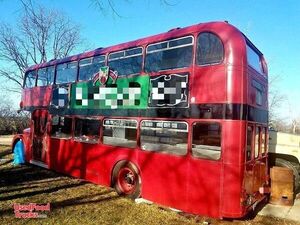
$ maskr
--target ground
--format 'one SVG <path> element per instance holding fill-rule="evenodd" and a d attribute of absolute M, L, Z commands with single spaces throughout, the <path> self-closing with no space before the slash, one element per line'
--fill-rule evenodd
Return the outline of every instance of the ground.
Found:
<path fill-rule="evenodd" d="M 1 224 L 112 224 L 145 225 L 170 224 L 174 225 L 189 224 L 219 224 L 250 225 L 254 224 L 277 225 L 289 224 L 293 225 L 300 224 L 292 221 L 265 216 L 254 216 L 246 220 L 232 220 L 234 221 L 212 219 L 198 216 L 175 212 L 154 204 L 149 205 L 144 203 L 138 204 L 129 199 L 118 196 L 112 189 L 90 183 L 31 165 L 13 166 L 11 150 L 9 146 L 0 145 L 0 217 Z M 15 203 L 26 204 L 32 203 L 43 204 L 50 203 L 51 210 L 40 212 L 40 216 L 46 216 L 46 218 L 26 219 L 15 218 L 13 207 Z"/>

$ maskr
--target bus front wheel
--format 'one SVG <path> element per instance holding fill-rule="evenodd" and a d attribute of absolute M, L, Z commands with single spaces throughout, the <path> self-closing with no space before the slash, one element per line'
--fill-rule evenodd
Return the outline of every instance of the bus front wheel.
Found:
<path fill-rule="evenodd" d="M 114 187 L 118 194 L 121 195 L 134 199 L 140 197 L 141 189 L 141 180 L 138 168 L 132 163 L 127 161 L 122 161 L 118 163 L 117 163 L 113 170 L 112 179 L 112 187 Z"/>

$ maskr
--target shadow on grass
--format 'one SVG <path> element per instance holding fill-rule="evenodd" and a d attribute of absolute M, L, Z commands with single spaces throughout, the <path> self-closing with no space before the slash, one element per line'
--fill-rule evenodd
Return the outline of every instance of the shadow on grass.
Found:
<path fill-rule="evenodd" d="M 0 154 L 0 158 L 5 157 L 3 156 L 7 156 L 11 154 L 12 154 L 12 152 L 10 148 L 8 148 L 6 149 L 1 151 Z M 0 146 L 2 146 L 1 144 Z"/>

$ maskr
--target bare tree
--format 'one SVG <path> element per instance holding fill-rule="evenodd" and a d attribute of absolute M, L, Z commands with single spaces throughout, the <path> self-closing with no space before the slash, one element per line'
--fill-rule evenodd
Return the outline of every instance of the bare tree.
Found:
<path fill-rule="evenodd" d="M 93 7 L 101 13 L 101 14 L 106 15 L 110 12 L 114 18 L 116 16 L 120 18 L 124 17 L 118 10 L 117 8 L 114 0 L 90 0 L 90 3 L 92 7 Z M 158 0 L 162 6 L 174 6 L 181 0 Z M 130 0 L 122 0 L 125 2 L 130 3 Z M 152 2 L 150 1 L 148 0 L 148 2 Z"/>
<path fill-rule="evenodd" d="M 277 123 L 278 125 L 280 121 L 280 127 L 282 123 L 282 118 L 279 118 L 278 111 L 279 108 L 282 107 L 283 103 L 285 103 L 287 99 L 285 95 L 281 93 L 277 85 L 277 84 L 280 80 L 280 76 L 276 75 L 274 76 L 270 76 L 269 85 L 269 123 L 270 121 L 271 125 L 276 126 Z"/>
<path fill-rule="evenodd" d="M 10 24 L 0 24 L 0 60 L 4 61 L 7 66 L 0 66 L 0 76 L 13 83 L 14 87 L 9 88 L 10 91 L 19 91 L 24 77 L 24 72 L 29 65 L 42 63 L 52 59 L 62 58 L 67 56 L 79 45 L 81 40 L 79 28 L 60 12 L 46 8 L 40 5 L 33 4 L 32 0 L 21 0 L 22 12 L 18 24 L 17 29 L 13 29 Z"/>

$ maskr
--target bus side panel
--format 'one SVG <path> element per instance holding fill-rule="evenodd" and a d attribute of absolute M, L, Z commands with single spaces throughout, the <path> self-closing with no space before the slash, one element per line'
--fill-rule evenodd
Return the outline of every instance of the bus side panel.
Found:
<path fill-rule="evenodd" d="M 231 121 L 227 120 L 223 122 L 222 130 L 223 136 L 222 135 L 223 141 L 223 175 L 222 202 L 222 213 L 223 217 L 242 217 L 244 213 L 241 205 L 242 197 L 242 190 L 244 170 L 243 163 L 245 159 L 245 133 L 246 121 Z"/>
<path fill-rule="evenodd" d="M 156 153 L 143 151 L 139 153 L 138 163 L 141 171 L 142 187 L 142 197 L 148 200 L 161 204 L 165 206 L 187 211 L 187 200 L 186 198 L 187 192 L 186 193 L 188 173 L 187 168 L 187 163 L 188 161 L 186 156 L 177 156 L 168 154 L 160 153 Z"/>
<path fill-rule="evenodd" d="M 79 146 L 74 145 L 77 144 L 72 140 L 68 140 L 51 138 L 49 151 L 50 151 L 49 155 L 50 161 L 50 168 L 63 173 L 79 178 L 82 168 L 82 164 L 81 159 L 82 161 L 82 148 Z"/>
<path fill-rule="evenodd" d="M 220 198 L 221 182 L 220 184 L 221 170 L 221 161 L 216 161 L 201 159 L 197 159 L 191 158 L 190 160 L 188 172 L 188 187 L 187 191 L 188 199 L 188 206 L 186 211 L 197 214 L 210 216 L 216 218 L 221 218 L 220 211 L 220 205 L 221 203 Z"/>
<path fill-rule="evenodd" d="M 46 86 L 42 87 L 34 87 L 30 89 L 23 89 L 22 96 L 23 107 L 26 108 L 32 107 L 33 106 L 44 107 L 48 107 L 50 104 L 51 99 L 52 95 L 52 87 L 50 86 Z"/>

